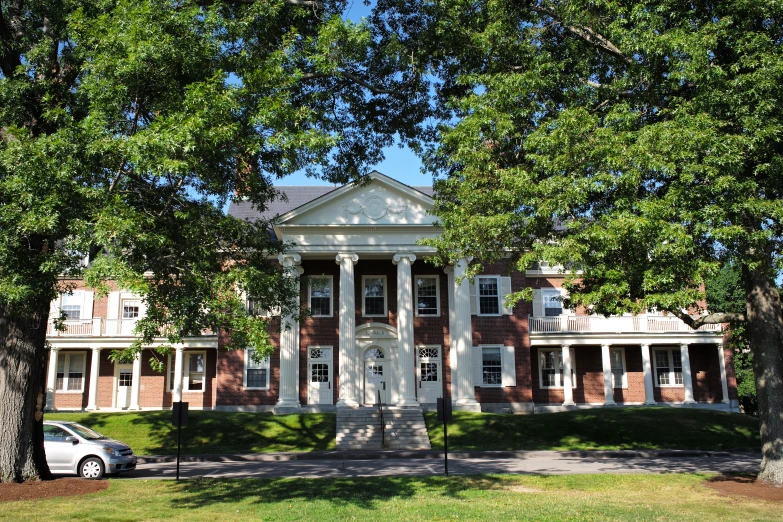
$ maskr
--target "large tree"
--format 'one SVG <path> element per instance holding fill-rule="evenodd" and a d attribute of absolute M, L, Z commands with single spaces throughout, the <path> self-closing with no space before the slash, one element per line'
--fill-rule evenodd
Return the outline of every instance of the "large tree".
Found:
<path fill-rule="evenodd" d="M 436 212 L 446 229 L 436 244 L 451 259 L 469 256 L 484 263 L 505 260 L 520 271 L 543 259 L 582 271 L 568 280 L 568 306 L 584 305 L 595 315 L 654 309 L 681 316 L 692 327 L 731 320 L 745 322 L 753 355 L 760 420 L 763 458 L 759 478 L 783 486 L 783 379 L 781 302 L 774 281 L 780 267 L 783 206 L 783 3 L 766 0 L 627 1 L 607 0 L 455 0 L 450 2 L 381 0 L 373 21 L 387 37 L 416 49 L 414 61 L 433 75 L 442 124 L 436 144 L 427 156 L 427 166 L 438 175 Z M 743 314 L 716 310 L 704 316 L 702 282 L 730 258 L 740 265 L 745 304 Z M 529 290 L 511 297 L 531 297 Z"/>
<path fill-rule="evenodd" d="M 404 142 L 414 136 L 420 112 L 408 110 L 427 95 L 407 71 L 407 59 L 393 40 L 377 47 L 367 26 L 342 20 L 343 0 L 176 0 L 0 0 L 0 426 L 0 483 L 48 476 L 43 450 L 41 420 L 44 401 L 45 334 L 51 300 L 68 289 L 61 276 L 82 277 L 105 292 L 109 280 L 140 293 L 147 304 L 147 317 L 138 323 L 139 342 L 116 357 L 127 358 L 163 331 L 172 344 L 208 328 L 230 330 L 234 346 L 254 345 L 262 353 L 269 350 L 266 320 L 246 315 L 237 290 L 258 298 L 260 306 L 288 310 L 293 282 L 273 260 L 286 246 L 270 241 L 267 222 L 245 223 L 224 216 L 223 208 L 230 198 L 245 197 L 262 210 L 275 194 L 272 181 L 303 168 L 334 182 L 352 179 L 382 157 L 382 148 L 393 142 L 395 131 Z M 89 254 L 93 262 L 85 269 L 83 259 Z"/>

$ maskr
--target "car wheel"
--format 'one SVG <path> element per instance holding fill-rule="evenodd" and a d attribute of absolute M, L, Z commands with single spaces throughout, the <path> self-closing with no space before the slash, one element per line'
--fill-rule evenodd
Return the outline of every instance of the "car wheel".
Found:
<path fill-rule="evenodd" d="M 81 464 L 79 470 L 81 477 L 94 480 L 102 478 L 104 474 L 104 466 L 103 461 L 99 458 L 94 457 L 84 460 Z"/>

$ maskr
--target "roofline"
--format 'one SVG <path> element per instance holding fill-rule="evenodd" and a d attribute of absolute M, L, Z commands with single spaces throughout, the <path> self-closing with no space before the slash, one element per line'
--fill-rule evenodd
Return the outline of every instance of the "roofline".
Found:
<path fill-rule="evenodd" d="M 284 225 L 286 221 L 291 219 L 339 196 L 356 186 L 356 182 L 352 182 L 344 185 L 329 192 L 293 209 L 282 215 L 278 216 L 279 220 L 277 225 Z M 384 174 L 377 171 L 373 171 L 366 175 L 371 180 L 376 180 L 399 190 L 416 199 L 431 205 L 435 203 L 432 197 L 408 185 L 398 181 Z"/>

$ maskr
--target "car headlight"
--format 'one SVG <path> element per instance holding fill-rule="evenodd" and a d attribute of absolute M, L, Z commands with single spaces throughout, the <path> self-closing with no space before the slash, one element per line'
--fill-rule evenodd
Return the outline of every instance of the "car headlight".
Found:
<path fill-rule="evenodd" d="M 121 457 L 122 456 L 120 452 L 117 450 L 113 448 L 109 447 L 103 447 L 103 451 L 104 450 L 110 454 L 117 457 Z"/>

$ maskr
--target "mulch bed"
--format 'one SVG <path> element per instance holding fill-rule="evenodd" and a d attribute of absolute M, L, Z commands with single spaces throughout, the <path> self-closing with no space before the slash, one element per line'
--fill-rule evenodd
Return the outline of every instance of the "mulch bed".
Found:
<path fill-rule="evenodd" d="M 61 478 L 50 481 L 28 482 L 20 484 L 12 483 L 0 483 L 0 502 L 34 500 L 67 496 L 75 496 L 98 492 L 109 488 L 109 482 L 102 480 L 88 480 L 76 478 Z"/>
<path fill-rule="evenodd" d="M 712 478 L 705 482 L 706 486 L 718 492 L 723 495 L 732 496 L 737 496 L 737 495 L 774 502 L 783 502 L 783 488 L 771 486 L 757 482 L 755 476 L 751 475 L 724 475 Z"/>

